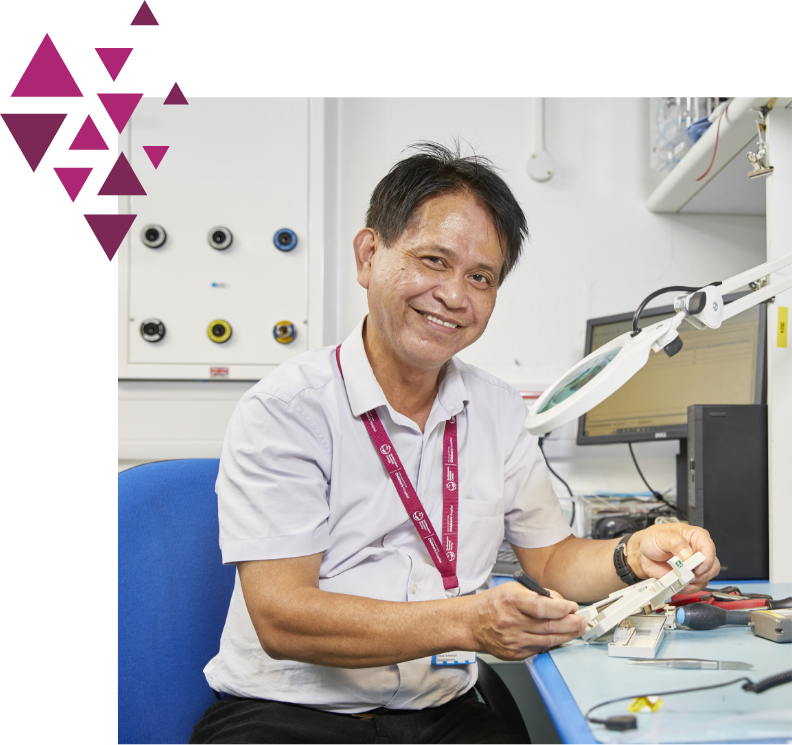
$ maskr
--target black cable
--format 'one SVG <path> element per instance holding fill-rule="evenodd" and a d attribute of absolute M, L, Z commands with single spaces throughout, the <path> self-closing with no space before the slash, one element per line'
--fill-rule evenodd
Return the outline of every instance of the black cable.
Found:
<path fill-rule="evenodd" d="M 548 469 L 557 479 L 563 483 L 569 493 L 570 499 L 571 497 L 572 512 L 571 518 L 569 523 L 571 527 L 574 522 L 576 509 L 574 496 L 571 489 L 568 484 L 552 467 L 549 463 L 543 449 L 543 443 L 544 439 L 547 435 L 543 437 L 538 437 L 538 444 L 546 463 Z"/>
<path fill-rule="evenodd" d="M 590 723 L 603 724 L 609 729 L 616 729 L 621 730 L 637 728 L 635 717 L 617 716 L 601 719 L 592 718 L 591 715 L 594 710 L 610 704 L 637 698 L 647 698 L 651 696 L 665 696 L 720 688 L 744 681 L 743 689 L 751 692 L 760 693 L 771 688 L 785 683 L 792 682 L 792 669 L 769 677 L 755 683 L 745 676 L 724 683 L 662 692 L 655 692 L 629 695 L 606 701 L 591 707 L 584 716 Z"/>
<path fill-rule="evenodd" d="M 700 287 L 675 286 L 669 286 L 656 291 L 652 293 L 643 300 L 636 311 L 633 318 L 633 328 L 632 335 L 635 336 L 641 331 L 638 326 L 638 322 L 645 307 L 650 301 L 659 295 L 674 291 L 683 292 L 695 292 L 703 288 Z"/>
<path fill-rule="evenodd" d="M 659 295 L 674 291 L 683 292 L 697 292 L 705 287 L 713 286 L 713 287 L 722 285 L 722 281 L 716 281 L 700 287 L 676 286 L 671 286 L 663 288 L 652 293 L 643 300 L 636 311 L 633 318 L 633 330 L 631 336 L 636 336 L 642 331 L 637 325 L 641 315 L 647 304 L 653 299 Z"/>
<path fill-rule="evenodd" d="M 642 480 L 654 498 L 662 502 L 670 508 L 673 509 L 678 516 L 680 513 L 676 506 L 670 503 L 658 492 L 649 485 L 642 472 L 639 466 L 636 458 L 634 454 L 631 442 L 628 442 L 628 447 L 635 466 Z"/>

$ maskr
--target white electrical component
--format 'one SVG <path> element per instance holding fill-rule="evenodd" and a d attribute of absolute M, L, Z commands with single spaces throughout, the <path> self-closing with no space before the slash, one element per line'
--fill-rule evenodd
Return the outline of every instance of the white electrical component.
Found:
<path fill-rule="evenodd" d="M 577 614 L 587 619 L 588 627 L 582 638 L 585 642 L 597 638 L 608 632 L 627 618 L 641 612 L 648 614 L 663 606 L 673 594 L 678 593 L 694 579 L 693 569 L 701 564 L 706 559 L 700 551 L 683 561 L 674 555 L 668 562 L 672 570 L 659 579 L 651 578 L 610 594 L 609 597 L 579 610 Z"/>
<path fill-rule="evenodd" d="M 670 607 L 662 614 L 656 613 L 648 615 L 633 615 L 626 618 L 614 629 L 613 640 L 608 646 L 608 655 L 612 657 L 643 658 L 654 658 L 667 631 L 676 628 L 676 608 Z"/>

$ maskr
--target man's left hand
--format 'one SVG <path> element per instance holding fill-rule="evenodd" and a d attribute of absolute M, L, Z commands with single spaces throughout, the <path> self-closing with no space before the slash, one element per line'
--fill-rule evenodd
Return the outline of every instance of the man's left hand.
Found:
<path fill-rule="evenodd" d="M 669 569 L 667 562 L 673 556 L 677 556 L 684 561 L 699 550 L 705 557 L 705 561 L 694 569 L 695 578 L 687 587 L 693 592 L 704 589 L 708 581 L 720 573 L 720 564 L 717 558 L 715 546 L 707 531 L 703 528 L 680 523 L 666 523 L 653 525 L 632 535 L 628 541 L 626 548 L 626 558 L 634 573 L 642 579 L 650 577 L 659 578 L 668 573 Z"/>

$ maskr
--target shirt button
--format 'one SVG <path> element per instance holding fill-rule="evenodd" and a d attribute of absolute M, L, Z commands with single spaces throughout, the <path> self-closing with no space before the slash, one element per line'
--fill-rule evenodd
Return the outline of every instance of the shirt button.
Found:
<path fill-rule="evenodd" d="M 416 594 L 417 590 L 417 585 L 415 584 L 414 583 L 411 589 L 412 594 Z"/>

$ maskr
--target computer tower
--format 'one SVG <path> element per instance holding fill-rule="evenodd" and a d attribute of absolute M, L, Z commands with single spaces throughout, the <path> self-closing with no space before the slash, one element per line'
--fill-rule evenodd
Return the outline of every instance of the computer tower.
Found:
<path fill-rule="evenodd" d="M 701 526 L 708 530 L 716 546 L 721 568 L 717 580 L 767 579 L 769 571 L 768 522 L 768 474 L 767 407 L 763 405 L 693 405 L 688 408 L 688 517 L 690 524 Z"/>

